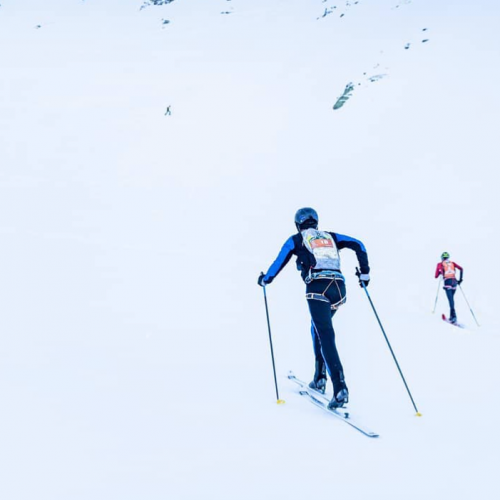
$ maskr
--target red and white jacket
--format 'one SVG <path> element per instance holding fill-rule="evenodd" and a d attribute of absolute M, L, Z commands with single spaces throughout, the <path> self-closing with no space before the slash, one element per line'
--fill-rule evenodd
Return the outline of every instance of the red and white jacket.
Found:
<path fill-rule="evenodd" d="M 435 278 L 438 278 L 441 274 L 445 280 L 450 279 L 456 279 L 456 270 L 458 269 L 460 272 L 460 276 L 459 281 L 462 281 L 463 277 L 463 268 L 456 263 L 449 260 L 445 260 L 439 263 L 438 262 L 435 273 Z"/>

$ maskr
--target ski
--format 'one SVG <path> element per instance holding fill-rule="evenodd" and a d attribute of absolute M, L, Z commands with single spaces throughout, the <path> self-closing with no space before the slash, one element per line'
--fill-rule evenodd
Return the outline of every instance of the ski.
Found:
<path fill-rule="evenodd" d="M 300 386 L 299 394 L 307 399 L 314 404 L 330 414 L 343 421 L 364 435 L 373 438 L 380 437 L 377 433 L 367 429 L 356 422 L 351 418 L 349 412 L 342 408 L 336 409 L 332 409 L 328 408 L 328 398 L 321 393 L 309 387 L 308 384 L 299 379 L 290 371 L 288 375 L 288 378 L 295 383 Z"/>
<path fill-rule="evenodd" d="M 464 325 L 460 323 L 450 321 L 448 318 L 446 318 L 445 314 L 442 314 L 442 319 L 449 324 L 463 329 L 465 328 L 465 325 Z"/>

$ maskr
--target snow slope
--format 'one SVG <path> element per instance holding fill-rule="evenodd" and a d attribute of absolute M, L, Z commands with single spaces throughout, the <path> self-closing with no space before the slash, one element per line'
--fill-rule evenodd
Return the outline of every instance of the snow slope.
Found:
<path fill-rule="evenodd" d="M 496 172 L 498 161 L 498 4 L 485 0 L 473 4 L 429 1 L 325 2 L 318 0 L 176 0 L 164 6 L 148 6 L 141 0 L 2 0 L 0 8 L 0 290 L 0 497 L 10 500 L 307 499 L 321 495 L 351 499 L 492 499 L 498 497 L 499 321 L 496 311 L 495 249 L 499 247 Z M 303 285 L 292 262 L 267 290 L 280 392 L 287 404 L 276 406 L 262 291 L 255 283 L 292 232 L 295 209 L 311 205 L 319 211 L 321 227 L 363 239 L 368 249 L 373 273 L 369 289 L 423 418 L 417 418 L 367 300 L 354 278 L 355 257 L 343 251 L 343 268 L 348 280 L 348 302 L 334 319 L 338 342 L 351 394 L 350 412 L 382 435 L 378 440 L 367 439 L 303 400 L 285 376 L 290 368 L 303 378 L 312 376 L 313 360 Z M 444 249 L 465 268 L 464 290 L 482 326 L 477 328 L 461 295 L 456 296 L 459 319 L 468 325 L 463 331 L 443 323 L 438 316 L 447 309 L 442 291 L 436 316 L 431 314 L 437 286 L 432 273 Z M 355 85 L 351 96 L 339 110 L 331 109 L 350 81 Z"/>

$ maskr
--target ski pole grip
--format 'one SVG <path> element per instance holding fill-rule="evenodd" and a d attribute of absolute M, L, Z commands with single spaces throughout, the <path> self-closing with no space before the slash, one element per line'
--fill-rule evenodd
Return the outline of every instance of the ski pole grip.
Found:
<path fill-rule="evenodd" d="M 259 279 L 259 285 L 263 287 L 265 290 L 266 285 L 262 278 L 266 275 L 261 271 L 260 276 L 261 279 Z"/>

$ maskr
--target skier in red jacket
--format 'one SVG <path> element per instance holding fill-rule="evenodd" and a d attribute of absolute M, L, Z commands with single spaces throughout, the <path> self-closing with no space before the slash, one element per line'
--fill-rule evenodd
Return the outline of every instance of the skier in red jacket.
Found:
<path fill-rule="evenodd" d="M 444 289 L 448 298 L 450 307 L 450 314 L 449 321 L 453 323 L 457 322 L 454 300 L 454 295 L 458 286 L 463 282 L 463 268 L 459 265 L 449 259 L 450 256 L 448 252 L 443 252 L 441 256 L 441 262 L 437 264 L 435 275 L 435 279 L 443 275 L 444 285 Z M 457 268 L 460 272 L 460 277 L 457 281 L 456 274 Z"/>

